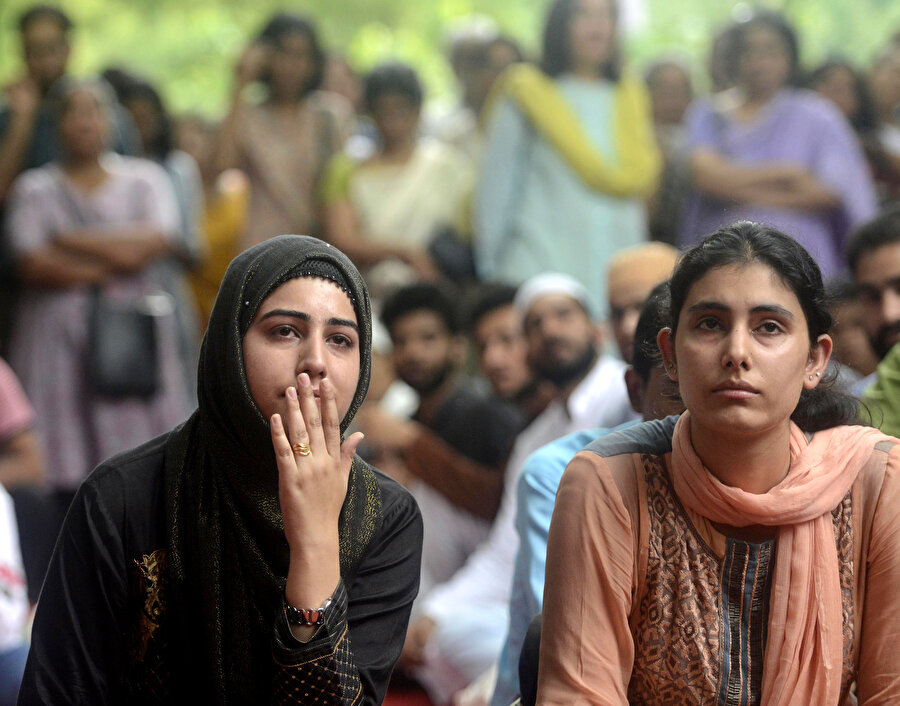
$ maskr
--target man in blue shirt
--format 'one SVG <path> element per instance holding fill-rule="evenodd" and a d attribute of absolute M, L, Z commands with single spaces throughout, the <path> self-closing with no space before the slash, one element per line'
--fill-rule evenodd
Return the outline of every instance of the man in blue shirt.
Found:
<path fill-rule="evenodd" d="M 510 625 L 506 643 L 500 658 L 498 681 L 491 706 L 508 706 L 516 697 L 519 691 L 518 665 L 519 657 L 529 624 L 535 615 L 541 613 L 548 532 L 558 486 L 566 466 L 573 456 L 598 437 L 634 424 L 630 422 L 613 429 L 595 429 L 576 432 L 556 440 L 535 452 L 525 461 L 520 474 L 517 489 L 516 529 L 520 540 L 516 558 L 510 604 Z M 632 407 L 647 421 L 681 413 L 684 408 L 678 394 L 677 385 L 666 376 L 656 344 L 656 335 L 665 324 L 668 305 L 668 281 L 655 287 L 646 302 L 637 325 L 632 363 L 626 370 L 625 379 Z"/>

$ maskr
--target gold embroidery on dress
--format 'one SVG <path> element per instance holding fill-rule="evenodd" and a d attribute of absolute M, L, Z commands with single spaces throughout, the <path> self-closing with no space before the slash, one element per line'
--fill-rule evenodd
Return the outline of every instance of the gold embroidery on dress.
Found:
<path fill-rule="evenodd" d="M 143 555 L 142 561 L 134 560 L 133 574 L 136 584 L 134 594 L 139 602 L 138 613 L 130 651 L 131 663 L 141 662 L 145 659 L 149 645 L 159 630 L 165 607 L 167 580 L 167 553 L 165 549 L 159 549 L 148 555 Z"/>

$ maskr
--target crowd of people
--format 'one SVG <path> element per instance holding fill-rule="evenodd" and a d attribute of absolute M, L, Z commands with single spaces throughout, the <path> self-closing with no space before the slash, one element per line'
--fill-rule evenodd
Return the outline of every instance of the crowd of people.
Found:
<path fill-rule="evenodd" d="M 460 28 L 448 40 L 448 60 L 458 82 L 458 105 L 443 115 L 427 115 L 425 89 L 414 67 L 391 60 L 362 75 L 322 41 L 312 19 L 283 11 L 270 18 L 236 59 L 229 105 L 221 117 L 170 114 L 160 88 L 133 67 L 109 66 L 97 77 L 72 77 L 68 58 L 82 38 L 61 8 L 35 5 L 18 20 L 24 68 L 0 104 L 0 351 L 0 704 L 18 703 L 385 703 L 397 706 L 475 706 L 546 703 L 890 704 L 900 702 L 900 671 L 893 656 L 900 606 L 890 595 L 900 576 L 900 470 L 900 132 L 900 30 L 864 66 L 836 56 L 806 71 L 797 33 L 783 15 L 762 8 L 716 32 L 705 77 L 681 57 L 661 54 L 639 71 L 627 61 L 616 0 L 552 0 L 538 58 L 484 21 Z"/>

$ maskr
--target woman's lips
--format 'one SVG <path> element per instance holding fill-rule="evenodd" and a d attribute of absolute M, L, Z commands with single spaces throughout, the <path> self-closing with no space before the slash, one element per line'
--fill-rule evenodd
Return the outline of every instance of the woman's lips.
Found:
<path fill-rule="evenodd" d="M 755 396 L 759 394 L 758 390 L 747 383 L 740 381 L 735 381 L 722 384 L 713 389 L 714 394 L 725 397 L 729 399 L 747 399 Z"/>

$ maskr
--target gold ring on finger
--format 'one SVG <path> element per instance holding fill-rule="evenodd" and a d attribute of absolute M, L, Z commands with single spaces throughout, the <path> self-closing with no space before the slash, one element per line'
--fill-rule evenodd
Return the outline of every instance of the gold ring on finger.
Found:
<path fill-rule="evenodd" d="M 296 443 L 292 445 L 292 450 L 296 455 L 305 457 L 311 455 L 311 448 L 309 444 L 303 443 Z"/>

